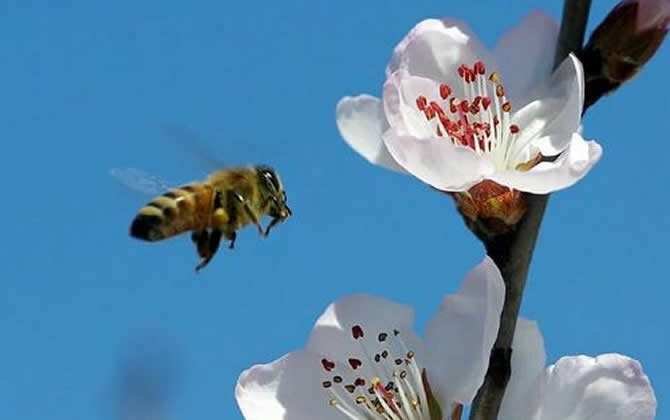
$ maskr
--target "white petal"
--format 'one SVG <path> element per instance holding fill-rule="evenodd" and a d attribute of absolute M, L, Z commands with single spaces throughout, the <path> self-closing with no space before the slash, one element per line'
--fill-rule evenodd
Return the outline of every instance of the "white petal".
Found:
<path fill-rule="evenodd" d="M 321 356 L 317 354 L 303 351 L 289 354 L 269 364 L 253 366 L 241 374 L 236 385 L 235 394 L 239 406 L 246 420 L 311 420 L 315 419 L 334 420 L 342 420 L 342 415 L 334 408 L 329 405 L 331 394 L 321 386 L 323 375 L 319 369 Z"/>
<path fill-rule="evenodd" d="M 427 121 L 424 113 L 418 110 L 416 103 L 417 96 L 425 96 L 429 102 L 436 99 L 438 87 L 435 81 L 421 77 L 412 76 L 402 70 L 395 73 L 385 82 L 383 100 L 385 114 L 392 129 L 395 133 L 420 138 L 435 137 L 435 133 Z"/>
<path fill-rule="evenodd" d="M 512 123 L 522 128 L 515 142 L 516 149 L 533 144 L 544 156 L 555 156 L 567 148 L 571 138 L 571 134 L 579 131 L 583 103 L 584 83 L 581 63 L 571 54 L 562 64 L 538 93 L 539 97 L 513 114 Z M 543 141 L 538 141 L 539 137 L 544 137 Z"/>
<path fill-rule="evenodd" d="M 410 173 L 424 182 L 440 190 L 447 191 L 464 191 L 493 173 L 493 168 L 490 161 L 482 157 L 469 148 L 455 145 L 445 139 L 436 138 L 425 140 L 420 140 L 412 137 L 396 135 L 391 130 L 384 135 L 384 140 L 393 158 Z"/>
<path fill-rule="evenodd" d="M 316 322 L 306 347 L 308 351 L 324 354 L 331 359 L 346 362 L 351 358 L 361 359 L 364 363 L 359 371 L 361 375 L 374 376 L 370 366 L 366 362 L 369 358 L 362 349 L 361 342 L 369 349 L 379 345 L 377 341 L 378 334 L 385 332 L 389 334 L 396 330 L 400 331 L 402 340 L 417 354 L 417 358 L 421 361 L 423 351 L 422 344 L 412 329 L 414 314 L 413 308 L 378 297 L 363 295 L 352 295 L 340 299 L 329 306 Z M 352 333 L 352 328 L 357 325 L 361 327 L 365 335 L 362 340 L 354 340 Z"/>
<path fill-rule="evenodd" d="M 561 156 L 553 162 L 543 162 L 526 172 L 511 170 L 497 172 L 488 178 L 498 183 L 518 190 L 538 194 L 545 194 L 571 186 L 585 176 L 598 161 L 602 154 L 602 148 L 594 141 L 585 141 L 580 135 L 575 133 L 571 137 L 570 145 Z M 549 138 L 546 142 L 553 142 Z"/>
<path fill-rule="evenodd" d="M 371 163 L 390 169 L 402 172 L 405 172 L 392 158 L 382 140 L 382 134 L 389 127 L 383 111 L 382 105 L 379 99 L 369 95 L 362 95 L 355 97 L 344 97 L 338 103 L 336 109 L 336 119 L 338 128 L 342 137 L 351 147 Z"/>
<path fill-rule="evenodd" d="M 539 397 L 537 384 L 545 370 L 546 357 L 543 339 L 536 322 L 520 318 L 517 323 L 513 343 L 511 366 L 512 371 L 509 383 L 505 392 L 498 420 L 508 420 L 531 419 L 537 405 Z"/>
<path fill-rule="evenodd" d="M 544 131 L 545 134 L 576 132 L 580 126 L 583 109 L 585 86 L 583 68 L 581 63 L 574 54 L 570 54 L 555 71 L 549 80 L 546 93 L 542 94 L 551 98 L 558 99 L 563 101 L 563 106 L 558 115 L 551 119 Z"/>
<path fill-rule="evenodd" d="M 419 23 L 396 47 L 387 69 L 387 77 L 399 69 L 407 70 L 411 75 L 424 77 L 452 85 L 455 94 L 462 93 L 461 82 L 457 74 L 457 68 L 462 64 L 473 65 L 478 59 L 491 63 L 490 54 L 468 27 L 461 21 L 450 19 L 429 19 Z"/>
<path fill-rule="evenodd" d="M 594 358 L 585 356 L 563 357 L 554 365 L 547 368 L 542 387 L 543 394 L 536 418 L 543 420 L 651 420 L 655 417 L 656 400 L 648 378 L 643 372 L 640 363 L 625 356 L 616 354 L 607 354 Z"/>
<path fill-rule="evenodd" d="M 434 394 L 440 403 L 443 410 L 454 402 L 469 403 L 482 383 L 488 364 L 491 349 L 497 335 L 505 291 L 505 287 L 499 270 L 488 256 L 467 275 L 459 292 L 444 298 L 439 312 L 428 323 L 425 331 L 426 363 L 429 382 Z"/>
<path fill-rule="evenodd" d="M 525 104 L 524 95 L 539 83 L 550 77 L 552 72 L 559 27 L 553 18 L 539 9 L 527 15 L 520 24 L 512 28 L 504 34 L 498 42 L 493 53 L 498 65 L 507 96 L 515 107 L 521 107 Z"/>

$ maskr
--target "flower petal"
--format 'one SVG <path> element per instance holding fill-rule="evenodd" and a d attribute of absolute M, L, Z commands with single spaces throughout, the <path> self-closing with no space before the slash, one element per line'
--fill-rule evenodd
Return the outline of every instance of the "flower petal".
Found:
<path fill-rule="evenodd" d="M 521 130 L 515 141 L 515 151 L 523 155 L 523 149 L 531 145 L 538 149 L 544 156 L 553 156 L 557 155 L 567 148 L 571 138 L 571 134 L 579 131 L 583 104 L 584 84 L 582 64 L 571 54 L 561 65 L 541 89 L 534 94 L 539 98 L 529 103 L 515 113 L 512 118 L 512 123 L 520 126 Z M 538 141 L 540 137 L 544 137 L 543 141 Z"/>
<path fill-rule="evenodd" d="M 378 297 L 363 295 L 352 295 L 340 299 L 329 306 L 317 321 L 313 329 L 306 348 L 309 351 L 323 354 L 334 360 L 346 362 L 352 357 L 364 361 L 369 359 L 362 348 L 361 343 L 369 350 L 379 346 L 377 340 L 380 333 L 385 333 L 389 334 L 395 330 L 400 331 L 400 337 L 408 347 L 415 351 L 418 359 L 422 360 L 423 349 L 422 344 L 412 329 L 414 314 L 413 308 Z M 351 334 L 353 326 L 360 326 L 365 334 L 358 343 Z M 369 377 L 378 376 L 373 374 L 371 367 L 364 363 L 361 368 L 360 373 Z"/>
<path fill-rule="evenodd" d="M 281 358 L 268 364 L 254 366 L 242 373 L 238 380 L 235 391 L 236 398 L 241 411 L 246 420 L 311 420 L 315 419 L 334 420 L 342 420 L 342 414 L 328 404 L 332 395 L 321 386 L 323 380 L 321 372 L 315 367 L 320 366 L 321 356 L 315 353 L 301 351 L 288 354 Z"/>
<path fill-rule="evenodd" d="M 643 372 L 640 363 L 620 354 L 606 354 L 595 358 L 584 356 L 563 357 L 554 365 L 547 368 L 541 388 L 542 396 L 538 411 L 542 420 L 586 419 L 595 420 L 650 420 L 654 418 L 656 409 L 656 399 L 648 378 Z"/>
<path fill-rule="evenodd" d="M 401 68 L 407 71 L 412 75 L 424 77 L 453 85 L 454 93 L 462 92 L 462 83 L 457 74 L 457 68 L 462 64 L 472 65 L 478 60 L 491 61 L 490 54 L 466 24 L 458 20 L 446 18 L 441 20 L 435 19 L 427 19 L 416 25 L 409 33 L 396 47 L 386 71 L 387 77 Z"/>
<path fill-rule="evenodd" d="M 543 375 L 545 368 L 546 356 L 543 339 L 536 322 L 520 318 L 517 323 L 513 343 L 511 366 L 512 372 L 508 385 L 505 392 L 498 419 L 505 420 L 531 419 L 537 405 L 539 396 L 537 389 L 537 383 Z"/>
<path fill-rule="evenodd" d="M 438 138 L 425 140 L 420 140 L 412 137 L 397 135 L 389 130 L 384 136 L 385 143 L 394 159 L 410 173 L 424 182 L 440 190 L 447 191 L 464 191 L 493 173 L 493 167 L 490 161 L 482 157 L 469 148 L 454 145 L 450 141 Z"/>
<path fill-rule="evenodd" d="M 382 140 L 382 134 L 389 127 L 385 117 L 382 105 L 379 99 L 369 95 L 361 95 L 356 97 L 345 96 L 338 103 L 336 109 L 336 119 L 338 128 L 342 137 L 351 147 L 371 163 L 396 171 L 405 172 L 392 158 Z"/>
<path fill-rule="evenodd" d="M 426 119 L 425 114 L 417 108 L 416 101 L 419 95 L 426 97 L 428 102 L 435 100 L 438 91 L 438 87 L 435 81 L 421 77 L 411 76 L 406 71 L 400 70 L 395 73 L 385 82 L 383 100 L 385 114 L 392 129 L 395 133 L 423 139 L 437 136 Z"/>
<path fill-rule="evenodd" d="M 511 170 L 497 172 L 488 178 L 498 183 L 518 190 L 538 194 L 545 194 L 571 186 L 585 176 L 598 161 L 602 154 L 602 149 L 599 144 L 594 141 L 585 141 L 580 135 L 575 133 L 571 137 L 570 146 L 553 162 L 542 162 L 527 172 Z M 552 139 L 541 139 L 541 141 L 552 142 Z"/>
<path fill-rule="evenodd" d="M 456 294 L 445 297 L 438 313 L 428 323 L 425 331 L 426 363 L 428 379 L 433 392 L 443 408 L 450 407 L 452 402 L 469 403 L 482 383 L 488 364 L 491 350 L 498 332 L 500 315 L 502 310 L 505 288 L 501 274 L 492 259 L 486 258 L 466 276 L 460 291 Z"/>
<path fill-rule="evenodd" d="M 552 71 L 559 29 L 555 20 L 543 11 L 539 10 L 529 13 L 520 24 L 506 32 L 497 43 L 493 53 L 494 57 L 498 64 L 502 80 L 506 87 L 505 91 L 514 106 L 521 107 L 527 102 L 523 96 L 542 81 L 550 77 Z"/>

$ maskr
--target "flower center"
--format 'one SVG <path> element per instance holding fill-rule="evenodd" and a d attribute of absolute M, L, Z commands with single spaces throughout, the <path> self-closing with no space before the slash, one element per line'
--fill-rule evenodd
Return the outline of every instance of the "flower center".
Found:
<path fill-rule="evenodd" d="M 498 169 L 513 169 L 518 154 L 524 147 L 519 148 L 515 141 L 520 130 L 519 126 L 511 123 L 511 105 L 505 95 L 505 90 L 497 73 L 493 72 L 487 77 L 485 64 L 481 61 L 477 61 L 472 68 L 462 64 L 457 71 L 463 85 L 464 98 L 459 98 L 452 95 L 452 88 L 447 84 L 440 84 L 437 92 L 441 101 L 429 101 L 426 97 L 421 95 L 416 98 L 416 105 L 419 111 L 423 112 L 429 125 L 436 136 L 445 138 L 458 145 L 470 148 L 479 154 L 487 155 Z"/>
<path fill-rule="evenodd" d="M 349 366 L 339 369 L 336 363 L 325 358 L 321 360 L 322 367 L 328 376 L 320 385 L 331 394 L 330 405 L 341 412 L 344 416 L 352 420 L 371 419 L 396 420 L 431 420 L 426 390 L 422 377 L 422 369 L 417 363 L 414 352 L 408 349 L 397 330 L 386 332 L 379 332 L 375 340 L 364 340 L 365 333 L 360 325 L 355 325 L 352 329 L 353 340 L 361 347 L 363 353 L 366 357 L 362 360 L 353 357 L 348 359 Z M 374 376 L 355 376 L 356 371 L 362 367 Z"/>

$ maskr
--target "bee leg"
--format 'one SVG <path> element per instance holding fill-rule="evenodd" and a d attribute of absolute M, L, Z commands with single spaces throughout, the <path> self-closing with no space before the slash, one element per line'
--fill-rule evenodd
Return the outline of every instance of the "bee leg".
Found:
<path fill-rule="evenodd" d="M 199 245 L 198 249 L 201 260 L 195 268 L 196 272 L 205 267 L 211 260 L 216 253 L 218 249 L 222 236 L 222 231 L 217 229 L 213 229 L 207 236 L 207 238 L 201 241 L 206 244 L 202 248 L 205 252 L 200 253 L 201 249 Z"/>
<path fill-rule="evenodd" d="M 246 200 L 238 193 L 234 193 L 236 200 L 244 207 L 245 211 L 250 219 L 256 226 L 261 236 L 264 237 L 266 236 L 265 232 L 259 221 L 259 217 L 255 213 Z"/>
<path fill-rule="evenodd" d="M 228 239 L 231 241 L 228 248 L 232 250 L 233 249 L 234 249 L 236 238 L 237 236 L 235 231 L 233 231 L 231 235 L 230 233 L 227 238 Z"/>
<path fill-rule="evenodd" d="M 201 258 L 205 258 L 209 253 L 209 239 L 210 233 L 206 230 L 200 230 L 192 232 L 191 238 L 196 247 L 197 253 Z"/>
<path fill-rule="evenodd" d="M 282 221 L 282 219 L 278 217 L 274 217 L 269 224 L 266 229 L 264 233 L 264 235 L 266 238 L 269 234 L 271 229 L 280 222 Z"/>

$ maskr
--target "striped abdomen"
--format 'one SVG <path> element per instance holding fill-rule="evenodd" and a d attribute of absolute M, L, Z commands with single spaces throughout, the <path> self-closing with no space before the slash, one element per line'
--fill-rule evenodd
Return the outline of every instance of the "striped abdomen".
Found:
<path fill-rule="evenodd" d="M 149 241 L 154 241 L 168 238 L 187 231 L 203 229 L 209 225 L 212 212 L 214 195 L 212 186 L 208 184 L 193 183 L 171 190 L 155 198 L 138 212 L 130 227 L 130 235 L 136 238 Z"/>

